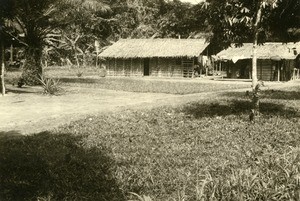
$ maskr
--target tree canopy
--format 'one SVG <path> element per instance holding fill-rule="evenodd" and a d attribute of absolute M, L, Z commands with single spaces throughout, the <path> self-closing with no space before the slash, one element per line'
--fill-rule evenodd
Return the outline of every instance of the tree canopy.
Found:
<path fill-rule="evenodd" d="M 24 76 L 31 75 L 35 77 L 41 73 L 42 68 L 41 63 L 43 56 L 49 53 L 58 57 L 68 57 L 71 62 L 80 65 L 84 64 L 88 59 L 87 55 L 93 54 L 95 41 L 99 41 L 102 47 L 121 38 L 143 38 L 168 37 L 175 38 L 206 37 L 217 50 L 226 47 L 232 43 L 240 44 L 244 42 L 252 42 L 254 31 L 258 36 L 258 43 L 269 41 L 298 41 L 300 37 L 299 13 L 300 5 L 299 0 L 226 0 L 222 1 L 216 0 L 210 0 L 194 5 L 176 0 L 170 1 L 162 0 L 60 0 L 0 0 L 0 22 L 7 35 L 25 46 L 26 60 L 24 71 Z M 255 22 L 260 5 L 262 13 L 260 21 L 256 31 Z"/>

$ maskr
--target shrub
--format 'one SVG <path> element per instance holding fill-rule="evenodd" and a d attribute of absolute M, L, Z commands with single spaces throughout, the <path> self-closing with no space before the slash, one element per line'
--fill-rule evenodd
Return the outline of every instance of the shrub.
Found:
<path fill-rule="evenodd" d="M 106 77 L 107 73 L 106 69 L 102 68 L 101 68 L 99 72 L 99 76 L 102 77 Z"/>
<path fill-rule="evenodd" d="M 39 79 L 41 83 L 44 90 L 44 93 L 47 94 L 54 95 L 58 94 L 61 90 L 60 84 L 61 86 L 61 84 L 59 79 L 49 78 L 47 78 L 43 76 L 41 76 L 41 79 Z"/>
<path fill-rule="evenodd" d="M 76 74 L 78 78 L 79 77 L 82 77 L 83 73 L 83 71 L 82 70 L 78 70 Z"/>
<path fill-rule="evenodd" d="M 26 85 L 34 86 L 35 85 L 39 85 L 40 83 L 40 81 L 37 75 L 41 72 L 40 71 L 36 69 L 28 69 L 24 70 L 23 68 L 22 76 L 21 77 Z"/>

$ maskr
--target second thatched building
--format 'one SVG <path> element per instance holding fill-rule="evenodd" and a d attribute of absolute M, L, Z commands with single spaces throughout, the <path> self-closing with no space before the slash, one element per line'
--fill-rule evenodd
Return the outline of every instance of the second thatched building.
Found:
<path fill-rule="evenodd" d="M 121 39 L 103 51 L 99 56 L 102 60 L 102 63 L 106 65 L 107 75 L 112 76 L 146 76 L 169 77 L 192 77 L 193 72 L 195 67 L 198 63 L 202 54 L 208 45 L 204 39 Z"/>
<path fill-rule="evenodd" d="M 266 81 L 287 81 L 293 79 L 299 79 L 300 65 L 300 42 L 296 43 L 286 43 L 272 42 L 268 42 L 261 45 L 257 46 L 257 73 L 258 79 Z M 237 47 L 233 45 L 227 49 L 220 52 L 216 55 L 215 59 L 219 61 L 219 65 L 218 68 L 226 72 L 226 77 L 231 78 L 240 78 L 247 79 L 251 78 L 252 63 L 253 51 L 253 43 L 244 43 L 241 47 Z"/>

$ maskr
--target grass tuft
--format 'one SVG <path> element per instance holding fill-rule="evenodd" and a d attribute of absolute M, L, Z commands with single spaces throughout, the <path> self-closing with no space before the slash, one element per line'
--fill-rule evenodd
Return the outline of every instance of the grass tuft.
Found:
<path fill-rule="evenodd" d="M 41 82 L 44 92 L 44 94 L 55 95 L 56 95 L 63 89 L 60 87 L 61 83 L 59 79 L 49 78 L 42 76 L 41 77 L 39 80 Z"/>

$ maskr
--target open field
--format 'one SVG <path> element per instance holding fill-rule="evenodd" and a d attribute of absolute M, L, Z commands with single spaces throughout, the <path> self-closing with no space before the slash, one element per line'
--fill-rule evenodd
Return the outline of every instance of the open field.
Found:
<path fill-rule="evenodd" d="M 35 110 L 42 111 L 33 115 L 37 120 L 40 115 L 50 114 L 56 106 L 60 106 L 55 117 L 61 123 L 66 123 L 56 128 L 51 127 L 52 121 L 46 118 L 41 122 L 48 123 L 47 132 L 26 136 L 12 129 L 0 132 L 0 199 L 6 200 L 139 200 L 131 191 L 145 197 L 144 201 L 148 196 L 153 200 L 173 200 L 177 201 L 190 200 L 299 200 L 300 178 L 299 138 L 300 122 L 300 82 L 267 85 L 261 93 L 261 117 L 256 123 L 249 123 L 250 102 L 244 91 L 250 89 L 226 90 L 215 88 L 216 92 L 203 91 L 202 93 L 185 95 L 157 93 L 137 93 L 97 89 L 97 84 L 75 83 L 63 86 L 67 91 L 60 96 L 43 96 L 40 88 L 31 89 L 31 93 L 12 92 L 1 99 L 1 106 L 8 106 L 7 111 L 23 111 L 17 119 L 28 118 L 27 114 Z M 28 123 L 32 128 L 44 126 L 37 122 Z M 31 105 L 26 111 L 26 105 Z"/>
<path fill-rule="evenodd" d="M 179 94 L 189 94 L 207 92 L 229 90 L 235 89 L 250 88 L 251 84 L 250 80 L 246 81 L 232 82 L 234 81 L 219 81 L 209 80 L 212 78 L 179 78 L 173 79 L 169 78 L 141 77 L 100 77 L 100 69 L 90 67 L 77 69 L 76 68 L 56 67 L 50 67 L 45 70 L 45 76 L 59 79 L 63 85 L 70 87 L 84 87 L 105 89 L 122 91 L 146 93 L 156 93 Z M 17 83 L 17 78 L 20 77 L 20 71 L 8 72 L 7 82 L 11 84 L 13 83 Z M 76 76 L 78 71 L 83 72 L 81 77 Z"/>

